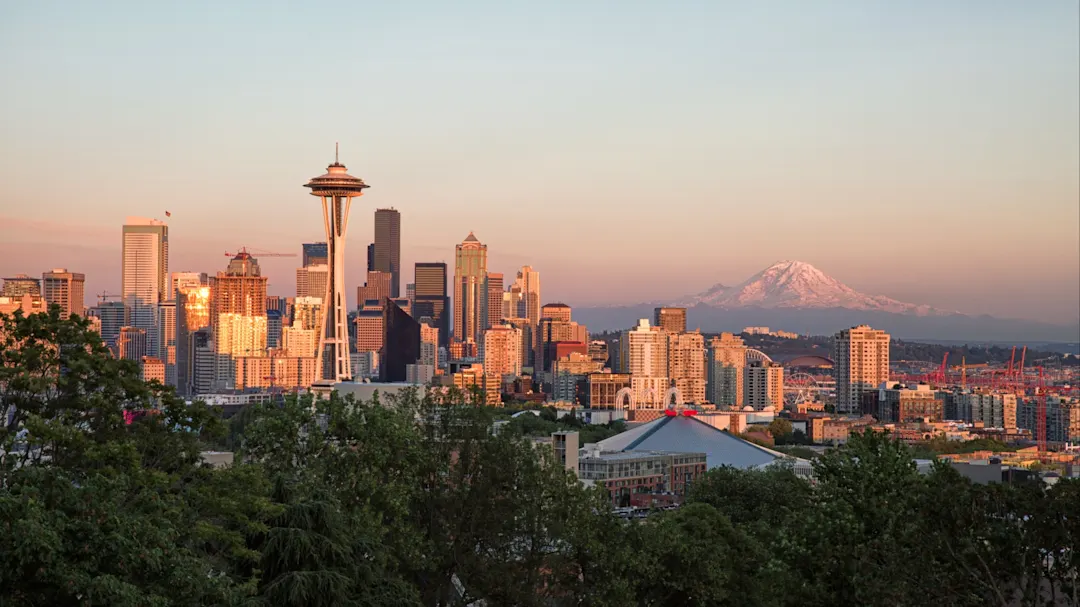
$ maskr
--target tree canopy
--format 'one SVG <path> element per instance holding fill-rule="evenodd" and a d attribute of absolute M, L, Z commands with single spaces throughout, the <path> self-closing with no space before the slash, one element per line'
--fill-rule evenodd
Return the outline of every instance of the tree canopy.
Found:
<path fill-rule="evenodd" d="M 0 317 L 0 405 L 7 414 L 0 435 L 0 605 L 467 605 L 483 599 L 487 605 L 950 605 L 1078 605 L 1076 546 L 1080 544 L 1080 482 L 1064 478 L 1050 488 L 1038 483 L 973 485 L 942 463 L 925 475 L 915 469 L 910 448 L 881 435 L 865 433 L 815 459 L 812 483 L 782 466 L 761 470 L 714 469 L 694 483 L 683 507 L 628 521 L 616 516 L 602 490 L 587 488 L 527 436 L 550 429 L 530 424 L 582 425 L 548 414 L 492 433 L 497 410 L 467 404 L 463 394 L 437 400 L 415 393 L 379 402 L 305 396 L 251 406 L 225 423 L 212 407 L 182 402 L 167 387 L 142 382 L 135 364 L 113 359 L 82 318 L 62 319 L 54 313 Z M 234 464 L 213 468 L 199 454 L 210 447 L 234 450 Z"/>

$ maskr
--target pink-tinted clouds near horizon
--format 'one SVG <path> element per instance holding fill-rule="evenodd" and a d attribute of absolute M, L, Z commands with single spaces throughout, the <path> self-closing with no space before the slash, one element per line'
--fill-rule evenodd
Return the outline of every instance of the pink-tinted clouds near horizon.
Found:
<path fill-rule="evenodd" d="M 718 283 L 735 284 L 779 259 L 803 259 L 859 290 L 947 309 L 1076 324 L 1080 310 L 1080 7 L 1062 0 L 1029 4 L 959 0 L 947 3 L 825 2 L 805 4 L 611 2 L 519 5 L 483 2 L 364 5 L 344 2 L 303 9 L 260 3 L 26 3 L 0 8 L 0 81 L 10 84 L 0 98 L 0 276 L 65 267 L 88 274 L 88 293 L 119 289 L 120 227 L 126 215 L 170 217 L 171 270 L 223 270 L 224 252 L 242 246 L 299 253 L 299 243 L 321 239 L 321 212 L 301 184 L 324 170 L 339 140 L 345 165 L 373 186 L 353 209 L 348 250 L 348 291 L 361 284 L 374 207 L 396 207 L 402 214 L 404 285 L 415 261 L 453 261 L 453 247 L 471 230 L 489 246 L 490 269 L 512 275 L 525 262 L 541 270 L 544 298 L 579 305 L 676 299 Z M 273 292 L 291 294 L 297 259 L 262 258 Z M 328 16 L 344 30 L 335 37 L 326 26 Z"/>

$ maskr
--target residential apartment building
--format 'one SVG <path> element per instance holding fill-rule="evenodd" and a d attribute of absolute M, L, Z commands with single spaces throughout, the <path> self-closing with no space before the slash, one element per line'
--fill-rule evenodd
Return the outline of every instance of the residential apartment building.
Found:
<path fill-rule="evenodd" d="M 483 366 L 485 373 L 501 377 L 509 375 L 515 377 L 521 375 L 522 369 L 521 353 L 522 349 L 522 330 L 506 325 L 490 328 L 485 331 L 482 352 Z"/>
<path fill-rule="evenodd" d="M 673 332 L 666 330 L 668 341 L 668 376 L 672 385 L 679 391 L 684 402 L 697 404 L 706 403 L 706 392 L 705 345 L 704 336 L 699 332 Z M 664 320 L 671 325 L 674 319 L 668 315 Z M 671 307 L 657 310 L 673 310 Z"/>
<path fill-rule="evenodd" d="M 706 362 L 707 390 L 706 399 L 717 406 L 730 407 L 742 407 L 745 400 L 745 382 L 744 371 L 747 360 L 747 348 L 742 338 L 729 333 L 721 333 L 719 337 L 710 338 Z"/>
<path fill-rule="evenodd" d="M 766 361 L 752 361 L 744 368 L 745 406 L 749 406 L 756 410 L 763 410 L 770 407 L 777 412 L 783 409 L 783 392 L 784 380 L 783 367 L 777 363 Z"/>
<path fill-rule="evenodd" d="M 839 414 L 854 414 L 860 411 L 863 394 L 877 390 L 881 383 L 889 380 L 889 356 L 890 336 L 886 332 L 873 329 L 866 325 L 860 325 L 849 329 L 845 329 L 834 335 L 834 353 L 837 402 L 836 409 Z"/>
<path fill-rule="evenodd" d="M 670 333 L 684 333 L 687 329 L 686 308 L 664 307 L 659 307 L 654 309 L 654 325 Z"/>

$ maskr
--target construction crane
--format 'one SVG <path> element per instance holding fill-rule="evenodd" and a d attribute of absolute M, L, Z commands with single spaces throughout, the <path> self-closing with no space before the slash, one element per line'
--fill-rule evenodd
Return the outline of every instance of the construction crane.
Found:
<path fill-rule="evenodd" d="M 254 250 L 249 251 L 246 246 L 242 246 L 238 252 L 226 252 L 223 254 L 227 257 L 235 257 L 242 254 L 254 257 L 297 257 L 298 255 L 294 253 L 283 253 L 265 252 Z"/>
<path fill-rule="evenodd" d="M 121 299 L 124 297 L 119 294 L 110 294 L 104 290 L 103 292 L 97 295 L 98 301 L 99 304 L 103 303 L 108 300 L 113 299 L 111 300 Z"/>

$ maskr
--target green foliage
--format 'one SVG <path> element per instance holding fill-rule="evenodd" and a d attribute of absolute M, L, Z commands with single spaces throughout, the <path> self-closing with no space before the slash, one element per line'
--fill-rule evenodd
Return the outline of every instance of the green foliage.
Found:
<path fill-rule="evenodd" d="M 918 442 L 911 445 L 915 457 L 922 459 L 933 459 L 939 455 L 950 454 L 969 454 L 978 451 L 1005 452 L 1012 452 L 1018 450 L 1017 446 L 1004 443 L 991 438 L 979 438 L 966 441 L 951 441 L 942 436 L 936 436 L 930 440 Z"/>
<path fill-rule="evenodd" d="M 601 489 L 587 489 L 527 437 L 572 428 L 588 443 L 622 429 L 621 424 L 589 426 L 551 410 L 515 418 L 502 433 L 490 432 L 499 409 L 471 406 L 457 393 L 436 400 L 413 393 L 365 403 L 343 398 L 290 397 L 282 404 L 256 404 L 224 424 L 205 405 L 186 405 L 161 385 L 146 386 L 131 363 L 113 360 L 81 319 L 62 320 L 55 314 L 1 318 L 0 405 L 14 413 L 0 431 L 0 605 L 466 605 L 482 599 L 489 605 L 809 605 L 1002 605 L 1078 605 L 1076 546 L 1080 543 L 1080 482 L 973 485 L 940 461 L 928 475 L 915 470 L 912 449 L 880 434 L 862 433 L 814 460 L 813 484 L 782 465 L 762 470 L 714 469 L 692 484 L 687 505 L 631 522 L 616 517 Z M 235 464 L 221 469 L 204 466 L 198 454 L 210 444 L 236 450 Z M 774 422 L 772 433 L 795 441 L 794 431 Z M 932 446 L 936 448 L 994 448 L 986 443 Z M 153 410 L 129 425 L 124 412 Z"/>
<path fill-rule="evenodd" d="M 793 428 L 791 422 L 787 419 L 776 417 L 768 426 L 768 430 L 774 439 L 785 439 L 789 437 L 793 434 Z"/>

